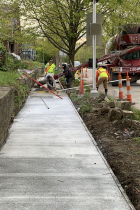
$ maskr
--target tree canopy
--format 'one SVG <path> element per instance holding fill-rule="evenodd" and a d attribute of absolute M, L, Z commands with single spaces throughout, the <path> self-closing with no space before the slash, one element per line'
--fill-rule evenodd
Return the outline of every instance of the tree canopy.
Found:
<path fill-rule="evenodd" d="M 37 59 L 39 62 L 43 62 L 43 52 L 44 54 L 44 59 L 45 63 L 47 62 L 57 54 L 58 50 L 58 49 L 53 46 L 48 40 L 47 38 L 38 38 L 36 42 L 35 46 L 33 46 L 37 52 Z"/>
<path fill-rule="evenodd" d="M 124 25 L 129 24 L 135 24 L 140 23 L 140 19 L 139 15 L 140 11 L 140 4 L 139 0 L 117 0 L 111 1 L 113 0 L 100 0 L 98 4 L 97 2 L 97 12 L 102 14 L 103 18 L 103 39 L 106 41 L 111 37 L 118 33 L 120 29 L 124 27 Z"/>
<path fill-rule="evenodd" d="M 15 12 L 19 11 L 21 27 L 20 25 L 20 35 L 18 39 L 16 35 L 17 42 L 26 42 L 31 43 L 39 37 L 46 37 L 49 42 L 56 48 L 62 51 L 68 55 L 72 64 L 74 61 L 74 57 L 80 48 L 86 44 L 86 40 L 82 43 L 81 41 L 79 45 L 76 44 L 80 39 L 86 35 L 86 14 L 92 12 L 92 5 L 91 0 L 12 0 L 7 2 L 10 6 L 11 10 L 6 17 L 10 17 L 10 15 L 13 17 L 18 14 Z M 124 25 L 128 23 L 140 23 L 139 13 L 140 11 L 140 5 L 139 0 L 100 0 L 97 4 L 97 12 L 102 14 L 103 18 L 103 44 L 111 37 L 118 33 L 120 28 Z M 5 21 L 5 16 L 0 14 L 2 18 L 1 23 Z M 4 6 L 6 4 L 4 0 L 3 2 Z"/>
<path fill-rule="evenodd" d="M 86 34 L 86 15 L 90 10 L 89 0 L 34 0 L 36 1 L 28 0 L 21 0 L 22 14 L 24 18 L 24 23 L 28 24 L 27 30 L 33 33 L 47 37 L 50 42 L 57 48 L 68 55 L 72 64 L 74 61 L 74 56 L 78 49 L 86 43 L 86 41 L 77 47 L 76 43 Z"/>

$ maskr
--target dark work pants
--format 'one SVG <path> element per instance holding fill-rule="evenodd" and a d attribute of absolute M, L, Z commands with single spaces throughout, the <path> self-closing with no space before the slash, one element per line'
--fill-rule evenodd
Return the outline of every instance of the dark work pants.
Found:
<path fill-rule="evenodd" d="M 68 78 L 66 79 L 67 85 L 66 83 L 67 88 L 71 88 L 71 86 L 72 78 Z"/>

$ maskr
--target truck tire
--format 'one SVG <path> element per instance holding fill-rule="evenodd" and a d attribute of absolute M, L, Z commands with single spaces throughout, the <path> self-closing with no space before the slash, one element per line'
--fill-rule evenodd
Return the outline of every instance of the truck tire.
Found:
<path fill-rule="evenodd" d="M 117 73 L 113 73 L 111 70 L 111 81 L 118 80 L 118 74 Z M 118 86 L 118 82 L 114 82 L 113 81 L 112 86 Z"/>

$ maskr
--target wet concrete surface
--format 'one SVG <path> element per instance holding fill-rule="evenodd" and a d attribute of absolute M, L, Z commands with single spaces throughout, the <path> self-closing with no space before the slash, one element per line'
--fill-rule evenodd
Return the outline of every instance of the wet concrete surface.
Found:
<path fill-rule="evenodd" d="M 0 153 L 0 210 L 47 210 L 102 210 L 130 210 L 129 201 L 124 196 L 123 192 L 116 183 L 113 175 L 91 136 L 85 127 L 82 120 L 77 113 L 66 93 L 62 93 L 63 101 L 49 93 L 41 92 L 37 92 L 33 89 L 25 105 L 15 119 L 10 130 L 9 138 Z M 50 109 L 47 108 L 41 98 L 42 96 Z"/>

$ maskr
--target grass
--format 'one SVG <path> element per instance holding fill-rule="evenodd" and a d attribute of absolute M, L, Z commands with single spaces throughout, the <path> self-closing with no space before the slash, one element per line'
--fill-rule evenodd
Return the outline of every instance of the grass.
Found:
<path fill-rule="evenodd" d="M 131 111 L 133 112 L 133 117 L 130 118 L 134 120 L 140 121 L 140 110 L 137 109 L 133 107 L 131 107 Z"/>
<path fill-rule="evenodd" d="M 36 61 L 21 61 L 25 64 L 23 65 L 24 67 L 24 69 L 33 70 L 37 68 L 42 67 L 43 69 L 44 66 L 45 65 Z M 23 68 L 23 67 L 21 68 L 22 70 Z"/>
<path fill-rule="evenodd" d="M 29 89 L 27 86 L 28 85 L 22 85 L 17 82 L 17 80 L 20 76 L 21 75 L 17 72 L 6 72 L 0 71 L 0 86 L 8 86 L 15 87 L 17 94 L 16 96 L 15 94 L 14 105 L 13 110 L 15 110 L 19 109 L 27 95 L 27 93 Z"/>
<path fill-rule="evenodd" d="M 86 113 L 90 113 L 93 107 L 93 106 L 88 99 L 86 102 L 85 100 L 85 102 L 80 108 L 80 110 L 82 114 Z"/>
<path fill-rule="evenodd" d="M 72 81 L 72 87 L 76 87 L 80 86 L 80 81 L 77 79 L 76 79 Z"/>
<path fill-rule="evenodd" d="M 81 101 L 85 101 L 89 99 L 90 95 L 90 93 L 88 92 L 86 92 L 83 97 L 77 97 L 79 96 L 75 93 L 72 93 L 71 96 L 72 101 L 77 102 Z"/>
<path fill-rule="evenodd" d="M 86 92 L 90 93 L 90 87 L 89 86 L 85 86 L 84 88 Z"/>
<path fill-rule="evenodd" d="M 134 140 L 139 143 L 140 143 L 140 137 L 136 137 L 132 139 Z"/>
<path fill-rule="evenodd" d="M 75 93 L 71 94 L 71 98 L 73 102 L 78 103 L 80 103 L 80 113 L 82 114 L 86 113 L 90 113 L 93 107 L 93 105 L 89 99 L 90 97 L 90 92 L 85 92 L 84 96 L 82 97 L 77 97 L 79 96 Z"/>
<path fill-rule="evenodd" d="M 13 66 L 11 65 L 12 67 L 13 68 L 7 71 L 0 71 L 0 86 L 16 86 L 17 82 L 16 80 L 20 77 L 21 77 L 21 76 L 17 69 L 20 68 L 20 69 L 24 69 L 33 70 L 37 68 L 42 67 L 43 70 L 44 65 L 38 62 L 34 61 L 19 61 L 14 59 Z M 16 66 L 15 64 L 14 62 L 16 62 Z"/>
<path fill-rule="evenodd" d="M 0 86 L 7 86 L 14 87 L 16 90 L 14 102 L 13 112 L 13 116 L 15 115 L 21 106 L 28 94 L 29 89 L 27 85 L 19 84 L 17 80 L 17 79 L 21 77 L 21 76 L 17 69 L 19 68 L 21 69 L 25 69 L 23 68 L 30 70 L 37 69 L 35 68 L 42 67 L 42 70 L 44 65 L 38 62 L 32 61 L 18 61 L 14 59 L 9 58 L 9 62 L 10 61 L 7 66 L 8 67 L 6 71 L 0 71 Z M 11 68 L 10 66 L 11 63 Z"/>
<path fill-rule="evenodd" d="M 107 95 L 107 97 L 110 101 L 114 101 L 114 100 L 111 96 Z"/>
<path fill-rule="evenodd" d="M 16 81 L 20 76 L 19 72 L 8 72 L 0 71 L 0 86 L 9 86 L 16 85 L 17 82 Z"/>

